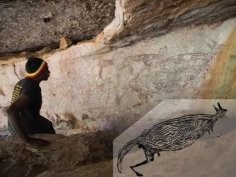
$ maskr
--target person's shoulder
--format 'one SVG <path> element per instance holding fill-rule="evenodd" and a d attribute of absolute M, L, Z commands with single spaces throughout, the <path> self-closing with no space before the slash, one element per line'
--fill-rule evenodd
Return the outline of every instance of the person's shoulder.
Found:
<path fill-rule="evenodd" d="M 21 85 L 22 86 L 30 82 L 28 80 L 27 78 L 22 78 L 24 79 L 19 80 L 16 85 Z"/>

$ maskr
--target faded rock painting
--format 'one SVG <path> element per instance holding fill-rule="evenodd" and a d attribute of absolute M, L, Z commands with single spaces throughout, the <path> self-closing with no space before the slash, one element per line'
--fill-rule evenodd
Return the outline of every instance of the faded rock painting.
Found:
<path fill-rule="evenodd" d="M 210 53 L 187 53 L 167 58 L 163 57 L 162 58 L 157 55 L 135 56 L 131 57 L 136 59 L 144 57 L 147 59 L 143 61 L 146 67 L 139 71 L 133 78 L 128 85 L 136 92 L 137 92 L 143 103 L 144 102 L 148 102 L 148 98 L 152 98 L 156 94 L 162 97 L 169 94 L 181 95 L 182 98 L 187 98 L 195 94 L 198 87 L 198 82 L 205 76 L 206 68 L 212 60 L 222 47 L 221 45 L 217 45 Z M 187 89 L 185 93 L 182 92 L 183 88 Z M 152 60 L 148 59 L 152 57 Z"/>
<path fill-rule="evenodd" d="M 78 120 L 82 120 L 82 115 L 86 114 L 95 120 L 88 123 L 89 129 L 96 130 L 101 130 L 110 129 L 121 132 L 131 125 L 161 101 L 165 99 L 174 98 L 218 98 L 217 94 L 222 98 L 233 98 L 235 87 L 233 74 L 235 69 L 234 57 L 234 53 L 226 54 L 227 58 L 231 58 L 229 64 L 224 57 L 219 57 L 226 49 L 235 47 L 235 40 L 227 40 L 228 38 L 235 39 L 231 34 L 234 28 L 235 20 L 230 20 L 216 26 L 201 26 L 191 29 L 188 28 L 174 31 L 163 36 L 150 38 L 122 48 L 106 49 L 101 52 L 95 47 L 96 45 L 92 42 L 70 47 L 66 50 L 57 52 L 47 58 L 51 74 L 50 78 L 46 83 L 42 83 L 43 97 L 42 114 L 50 118 L 54 118 L 64 120 L 64 113 L 72 113 Z M 9 105 L 14 84 L 23 76 L 22 72 L 24 69 L 24 60 L 17 62 L 0 64 L 0 106 L 5 107 Z M 213 97 L 207 90 L 211 90 L 217 95 Z M 219 78 L 224 78 L 225 81 L 219 80 Z M 216 83 L 223 83 L 217 86 Z M 4 116 L 0 119 L 6 119 Z"/>

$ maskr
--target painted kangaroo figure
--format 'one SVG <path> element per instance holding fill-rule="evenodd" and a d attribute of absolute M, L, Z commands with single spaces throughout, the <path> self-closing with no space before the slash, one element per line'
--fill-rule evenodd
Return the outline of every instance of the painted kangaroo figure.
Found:
<path fill-rule="evenodd" d="M 206 132 L 213 133 L 213 128 L 218 119 L 225 117 L 227 110 L 222 108 L 218 102 L 218 108 L 213 105 L 217 113 L 213 115 L 207 114 L 195 114 L 187 115 L 162 122 L 155 125 L 152 128 L 144 130 L 141 135 L 134 139 L 130 141 L 119 151 L 118 156 L 117 167 L 119 172 L 122 173 L 122 163 L 124 156 L 134 147 L 132 146 L 138 145 L 138 147 L 143 149 L 146 159 L 142 162 L 130 167 L 134 172 L 138 176 L 144 176 L 133 169 L 134 168 L 148 163 L 154 160 L 154 154 L 157 153 L 160 157 L 160 151 L 173 151 L 180 150 L 184 148 L 192 145 L 195 141 L 203 136 Z"/>

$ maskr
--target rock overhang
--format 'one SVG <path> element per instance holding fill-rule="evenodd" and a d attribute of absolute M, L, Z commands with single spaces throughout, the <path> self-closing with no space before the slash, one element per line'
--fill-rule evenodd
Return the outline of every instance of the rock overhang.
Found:
<path fill-rule="evenodd" d="M 51 1 L 46 0 L 34 1 L 27 0 L 23 1 L 14 0 L 12 1 L 0 1 L 0 54 L 4 54 L 15 53 L 25 51 L 29 51 L 31 52 L 40 50 L 45 47 L 54 49 L 59 47 L 60 39 L 66 37 L 70 39 L 73 44 L 83 40 L 87 40 L 92 38 L 102 31 L 104 27 L 110 23 L 114 17 L 115 5 L 115 0 L 88 0 L 59 1 L 55 0 Z"/>
<path fill-rule="evenodd" d="M 209 0 L 205 1 L 201 0 L 179 0 L 175 1 L 141 0 L 136 1 L 130 0 L 122 0 L 104 1 L 100 0 L 92 1 L 71 1 L 68 3 L 65 1 L 48 1 L 46 0 L 37 2 L 26 1 L 22 2 L 18 1 L 2 1 L 0 4 L 2 11 L 0 20 L 1 26 L 1 31 L 0 35 L 1 39 L 0 55 L 16 52 L 29 51 L 34 52 L 44 48 L 43 53 L 50 51 L 50 48 L 59 48 L 60 37 L 67 37 L 71 39 L 73 44 L 95 38 L 97 42 L 104 43 L 118 47 L 128 45 L 150 36 L 159 36 L 167 33 L 177 28 L 206 24 L 210 24 L 220 22 L 236 16 L 236 2 L 233 0 Z"/>

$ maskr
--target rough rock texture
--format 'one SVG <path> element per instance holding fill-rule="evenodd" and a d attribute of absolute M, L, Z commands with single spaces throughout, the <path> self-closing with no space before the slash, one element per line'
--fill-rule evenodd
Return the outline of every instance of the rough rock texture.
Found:
<path fill-rule="evenodd" d="M 205 82 L 204 82 L 202 87 L 203 89 L 199 91 L 199 97 L 206 98 L 236 98 L 236 81 L 235 83 L 236 74 L 236 27 L 233 32 L 230 35 L 225 43 L 225 45 L 224 49 L 220 52 L 217 58 L 215 63 L 211 65 L 207 76 Z M 213 77 L 216 76 L 218 77 Z"/>
<path fill-rule="evenodd" d="M 89 133 L 85 134 L 81 134 L 73 135 L 67 137 L 62 135 L 38 135 L 37 137 L 43 138 L 48 140 L 52 143 L 49 147 L 39 148 L 32 147 L 23 143 L 18 137 L 11 138 L 7 140 L 0 141 L 0 177 L 16 177 L 23 176 L 28 177 L 35 176 L 40 173 L 47 170 L 48 172 L 61 173 L 67 171 L 72 171 L 82 165 L 87 165 L 92 163 L 96 163 L 108 160 L 112 158 L 112 141 L 113 135 L 106 133 Z"/>
<path fill-rule="evenodd" d="M 4 156 L 0 156 L 0 160 L 5 159 L 5 164 L 7 160 L 14 159 L 10 163 L 17 162 L 22 165 L 9 166 L 8 173 L 5 173 L 3 177 L 14 177 L 14 174 L 21 176 L 30 171 L 28 167 L 23 165 L 22 161 L 32 164 L 31 172 L 28 176 L 47 177 L 83 177 L 87 176 L 92 177 L 110 177 L 114 175 L 114 177 L 119 176 L 134 176 L 134 173 L 130 170 L 129 166 L 139 162 L 144 158 L 141 150 L 128 154 L 123 163 L 123 174 L 118 174 L 116 166 L 116 159 L 112 160 L 104 159 L 104 161 L 95 163 L 84 163 L 85 165 L 81 166 L 80 164 L 70 167 L 65 163 L 57 162 L 58 156 L 53 160 L 48 155 L 50 152 L 55 158 L 55 153 L 61 152 L 66 156 L 60 156 L 60 162 L 67 162 L 83 162 L 82 157 L 88 153 L 84 153 L 81 157 L 80 151 L 87 152 L 83 149 L 78 150 L 71 148 L 72 152 L 66 151 L 66 148 L 69 148 L 70 143 L 74 143 L 72 147 L 89 147 L 86 145 L 84 146 L 77 142 L 84 142 L 79 140 L 78 135 L 71 137 L 65 137 L 57 135 L 59 136 L 48 137 L 45 139 L 51 139 L 52 143 L 51 151 L 50 149 L 45 150 L 37 155 L 37 153 L 33 153 L 26 149 L 20 142 L 12 142 L 12 140 L 5 142 L 4 147 L 8 146 L 16 151 L 14 155 L 22 153 L 26 156 L 24 157 L 13 159 L 11 151 L 10 154 L 4 153 Z M 152 162 L 142 167 L 137 168 L 138 171 L 144 173 L 147 177 L 151 176 L 174 177 L 180 176 L 187 177 L 191 176 L 196 177 L 235 177 L 235 167 L 236 159 L 234 155 L 235 154 L 236 144 L 235 140 L 236 132 L 232 131 L 217 138 L 213 137 L 208 139 L 201 139 L 189 148 L 174 152 L 162 152 L 160 158 L 157 158 Z M 39 157 L 48 157 L 50 161 L 51 165 L 46 168 L 44 163 L 40 165 L 46 159 Z M 52 147 L 56 148 L 60 147 L 58 143 L 62 143 L 63 147 L 54 152 Z M 1 163 L 0 166 L 1 170 L 0 173 L 2 173 L 3 163 Z M 3 142 L 0 142 L 0 147 L 3 148 Z M 18 144 L 24 147 L 19 148 Z M 74 139 L 77 139 L 76 143 L 75 143 Z M 10 150 L 3 149 L 8 152 Z M 13 171 L 16 173 L 9 173 Z"/>
<path fill-rule="evenodd" d="M 31 49 L 51 45 L 58 47 L 60 38 L 67 37 L 76 41 L 91 37 L 99 33 L 97 37 L 92 40 L 82 42 L 72 46 L 67 42 L 60 46 L 63 50 L 55 50 L 48 54 L 49 48 L 30 54 L 44 58 L 48 62 L 51 73 L 50 80 L 41 83 L 43 98 L 43 105 L 41 113 L 53 121 L 55 126 L 66 134 L 72 130 L 76 132 L 85 132 L 110 129 L 117 133 L 124 130 L 140 118 L 164 99 L 173 98 L 236 98 L 236 84 L 235 75 L 236 65 L 235 60 L 236 50 L 235 46 L 236 22 L 235 15 L 235 0 L 211 0 L 207 1 L 199 0 L 156 1 L 142 0 L 116 0 L 115 19 L 107 26 L 113 16 L 113 2 L 95 1 L 45 1 L 40 2 L 26 1 L 1 1 L 0 22 L 0 45 L 2 53 Z M 43 137 L 53 142 L 51 146 L 38 152 L 34 152 L 17 139 L 8 140 L 0 142 L 0 164 L 2 176 L 41 176 L 110 176 L 110 156 L 107 144 L 96 135 L 75 135 L 68 137 L 55 135 Z M 4 110 L 9 104 L 14 84 L 24 77 L 25 52 L 16 56 L 0 57 L 0 111 Z M 231 165 L 236 163 L 231 154 L 235 154 L 231 139 L 236 134 L 232 134 L 228 137 L 216 142 L 207 144 L 206 148 L 218 144 L 207 162 L 209 166 L 216 157 L 221 153 L 223 159 L 228 159 Z M 227 176 L 232 168 L 221 160 L 217 160 L 215 173 L 220 176 Z M 170 164 L 170 170 L 163 168 L 163 170 L 172 176 L 173 168 L 180 162 L 177 154 L 175 161 L 170 158 L 165 164 Z M 2 111 L 0 115 L 0 128 L 6 127 L 6 117 Z M 35 11 L 29 24 L 25 17 L 30 10 Z M 88 10 L 82 18 L 77 10 L 81 8 Z M 194 161 L 187 155 L 185 160 L 200 164 L 198 160 Z M 34 4 L 47 4 L 42 8 L 34 8 Z M 181 174 L 187 164 L 183 164 L 177 174 Z M 11 22 L 7 32 L 4 23 Z M 212 152 L 204 151 L 202 159 Z M 203 152 L 196 148 L 196 157 Z M 106 160 L 100 164 L 90 164 L 101 160 Z M 15 14 L 15 16 L 6 18 L 6 14 Z M 198 171 L 211 168 L 206 165 Z M 83 6 L 72 6 L 76 3 L 81 3 Z M 95 2 L 106 3 L 101 6 Z M 14 4 L 20 7 L 16 11 Z M 56 15 L 63 11 L 65 15 Z M 24 25 L 33 25 L 26 29 Z M 101 33 L 96 30 L 104 28 Z M 11 46 L 6 42 L 12 40 Z M 223 170 L 217 167 L 224 165 Z M 39 30 L 34 31 L 35 25 Z M 50 31 L 38 32 L 45 29 Z M 95 23 L 100 19 L 102 23 Z M 29 29 L 34 30 L 31 35 Z M 77 167 L 85 164 L 89 166 Z M 229 146 L 229 151 L 224 150 Z M 188 169 L 193 169 L 194 164 Z M 230 169 L 225 173 L 224 169 Z M 97 14 L 98 9 L 102 10 Z M 39 10 L 43 11 L 38 15 Z M 105 17 L 109 12 L 109 17 Z"/>
<path fill-rule="evenodd" d="M 46 46 L 58 47 L 60 37 L 69 37 L 75 42 L 86 39 L 90 39 L 98 34 L 114 18 L 114 1 L 103 1 L 99 0 L 93 1 L 48 1 L 44 0 L 39 2 L 25 1 L 4 1 L 0 3 L 0 22 L 1 26 L 0 31 L 1 44 L 0 53 L 18 52 L 28 49 L 32 51 L 32 49 L 39 49 Z M 204 24 L 210 24 L 223 21 L 236 16 L 236 4 L 234 0 L 176 0 L 161 0 L 163 1 L 155 0 L 116 0 L 116 7 L 115 18 L 108 28 L 103 31 L 107 33 L 104 40 L 110 44 L 112 38 L 115 46 L 124 46 L 148 36 L 157 36 L 165 34 L 170 31 L 180 27 Z"/>
<path fill-rule="evenodd" d="M 113 170 L 112 165 L 112 160 L 108 160 L 103 162 L 97 163 L 92 164 L 79 167 L 74 170 L 62 172 L 60 173 L 52 171 L 46 171 L 42 173 L 35 177 L 50 177 L 54 176 L 59 177 L 86 177 L 84 176 L 92 177 L 112 177 Z"/>
<path fill-rule="evenodd" d="M 44 101 L 42 109 L 42 114 L 55 122 L 62 120 L 66 121 L 71 128 L 76 129 L 98 130 L 111 129 L 120 132 L 126 128 L 141 117 L 148 111 L 159 103 L 161 100 L 169 98 L 198 98 L 200 92 L 207 88 L 203 85 L 207 77 L 215 78 L 224 77 L 224 70 L 216 75 L 211 75 L 209 69 L 222 53 L 229 53 L 224 57 L 226 66 L 233 66 L 229 73 L 235 68 L 234 60 L 230 59 L 231 55 L 235 55 L 234 43 L 226 43 L 235 34 L 235 19 L 231 19 L 221 24 L 208 26 L 201 26 L 193 28 L 184 28 L 160 37 L 147 39 L 133 45 L 110 51 L 110 49 L 101 45 L 96 41 L 92 41 L 71 47 L 63 51 L 59 51 L 47 57 L 51 72 L 51 76 L 47 82 L 42 82 L 42 92 Z M 9 105 L 10 99 L 14 85 L 19 79 L 24 77 L 24 66 L 25 60 L 18 59 L 17 62 L 11 60 L 0 65 L 1 79 L 0 87 L 5 94 L 0 96 L 0 106 L 4 107 Z M 227 81 L 232 82 L 230 92 L 225 92 L 224 89 L 212 91 L 215 92 L 220 92 L 223 98 L 234 98 L 235 92 L 234 86 L 235 80 L 233 74 L 227 75 Z M 213 98 L 209 95 L 203 98 Z"/>
<path fill-rule="evenodd" d="M 117 39 L 121 38 L 121 36 L 131 36 L 128 40 L 132 40 L 134 34 L 142 37 L 145 35 L 150 36 L 150 32 L 153 35 L 161 35 L 165 34 L 171 30 L 181 27 L 186 26 L 191 26 L 203 24 L 209 24 L 225 20 L 232 17 L 236 17 L 236 2 L 233 0 L 193 0 L 153 0 L 141 0 L 137 1 L 133 0 L 124 0 L 120 1 L 123 8 L 123 17 L 124 29 L 118 34 Z"/>
<path fill-rule="evenodd" d="M 92 38 L 102 31 L 104 27 L 110 23 L 114 17 L 115 5 L 115 0 L 72 0 L 68 1 L 48 0 L 33 1 L 29 0 L 24 1 L 16 0 L 11 1 L 7 0 L 8 1 L 0 1 L 0 54 L 13 52 L 38 50 L 46 46 L 54 48 L 58 48 L 61 37 L 67 37 L 72 39 L 73 43 L 83 40 L 90 39 Z"/>

